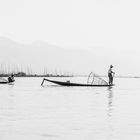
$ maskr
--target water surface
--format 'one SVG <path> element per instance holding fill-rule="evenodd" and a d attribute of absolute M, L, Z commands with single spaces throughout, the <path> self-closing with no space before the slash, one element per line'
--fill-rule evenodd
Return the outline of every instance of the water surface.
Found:
<path fill-rule="evenodd" d="M 120 140 L 129 139 L 140 140 L 140 112 L 139 108 L 140 104 L 140 79 L 126 78 L 127 79 L 120 78 L 116 78 L 114 82 L 116 86 L 112 88 L 104 87 L 70 87 L 54 86 L 48 82 L 44 82 L 44 87 L 40 86 L 43 78 L 15 78 L 16 81 L 14 85 L 0 85 L 0 140 L 27 140 L 31 139 L 36 140 L 91 140 Z M 80 82 L 79 81 L 83 82 L 87 79 L 81 78 L 65 78 L 68 80 Z M 63 78 L 56 78 L 58 79 L 63 80 Z"/>

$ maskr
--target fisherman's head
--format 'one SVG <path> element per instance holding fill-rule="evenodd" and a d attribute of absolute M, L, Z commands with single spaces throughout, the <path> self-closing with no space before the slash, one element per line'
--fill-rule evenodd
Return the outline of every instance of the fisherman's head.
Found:
<path fill-rule="evenodd" d="M 110 68 L 113 68 L 113 65 L 110 65 Z"/>

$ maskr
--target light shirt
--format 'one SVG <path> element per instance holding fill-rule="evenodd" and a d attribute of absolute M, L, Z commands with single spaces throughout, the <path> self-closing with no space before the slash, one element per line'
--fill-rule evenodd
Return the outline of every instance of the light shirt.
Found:
<path fill-rule="evenodd" d="M 108 73 L 108 74 L 112 74 L 113 73 L 112 68 L 109 68 Z"/>

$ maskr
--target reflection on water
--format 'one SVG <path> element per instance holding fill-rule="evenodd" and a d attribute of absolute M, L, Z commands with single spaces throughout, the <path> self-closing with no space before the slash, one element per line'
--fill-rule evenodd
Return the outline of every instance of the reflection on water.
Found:
<path fill-rule="evenodd" d="M 113 114 L 113 87 L 108 87 L 108 109 L 107 113 L 108 117 L 108 123 L 109 131 L 108 134 L 109 132 L 108 139 L 109 140 L 113 140 L 113 124 L 112 120 Z"/>
<path fill-rule="evenodd" d="M 140 105 L 140 79 L 115 79 L 115 87 L 109 88 L 105 87 L 101 88 L 97 87 L 92 88 L 90 87 L 72 87 L 50 86 L 48 82 L 45 86 L 40 86 L 41 81 L 42 83 L 42 78 L 17 78 L 14 85 L 0 85 L 0 140 L 29 140 L 27 139 L 40 140 L 48 139 L 55 140 L 118 140 L 131 139 L 140 140 L 140 112 L 138 108 Z M 70 79 L 71 81 L 76 79 Z"/>
<path fill-rule="evenodd" d="M 112 87 L 108 87 L 108 116 L 111 117 L 112 116 L 113 106 L 113 88 Z"/>

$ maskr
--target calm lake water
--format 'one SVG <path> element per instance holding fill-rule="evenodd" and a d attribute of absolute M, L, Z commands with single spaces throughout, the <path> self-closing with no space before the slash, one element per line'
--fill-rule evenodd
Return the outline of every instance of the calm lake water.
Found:
<path fill-rule="evenodd" d="M 66 140 L 121 140 L 130 139 L 139 140 L 140 138 L 140 79 L 126 78 L 127 79 L 120 78 L 116 78 L 114 82 L 116 86 L 110 89 L 107 87 L 70 87 L 52 86 L 49 82 L 44 82 L 44 87 L 40 86 L 43 78 L 15 78 L 16 81 L 14 85 L 0 85 L 0 140 Z M 66 78 L 67 80 L 76 81 L 85 81 L 88 79 L 78 78 Z M 64 78 L 56 78 L 61 80 Z M 55 78 L 49 78 L 52 79 L 57 79 Z"/>

